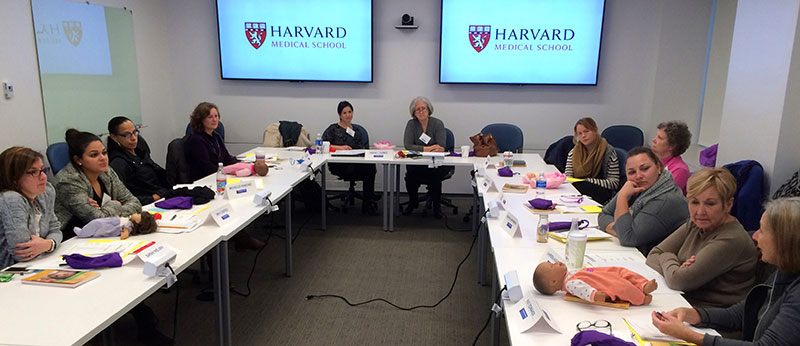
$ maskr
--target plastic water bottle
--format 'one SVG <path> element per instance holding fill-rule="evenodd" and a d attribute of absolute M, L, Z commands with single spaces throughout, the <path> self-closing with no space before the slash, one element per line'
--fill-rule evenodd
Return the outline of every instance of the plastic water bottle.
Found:
<path fill-rule="evenodd" d="M 317 133 L 315 141 L 315 149 L 317 153 L 322 153 L 322 151 L 323 141 L 320 133 Z"/>
<path fill-rule="evenodd" d="M 546 214 L 540 214 L 539 221 L 539 225 L 537 231 L 537 242 L 542 243 L 548 243 L 549 221 L 549 216 Z"/>
<path fill-rule="evenodd" d="M 566 250 L 565 256 L 567 261 L 566 265 L 570 270 L 583 268 L 583 263 L 586 245 L 588 238 L 587 234 L 583 231 L 578 229 L 578 219 L 574 217 L 567 237 Z"/>
<path fill-rule="evenodd" d="M 219 161 L 218 165 L 218 169 L 216 175 L 216 184 L 217 194 L 218 196 L 222 196 L 224 194 L 227 182 L 226 176 L 225 175 L 223 171 L 223 163 Z"/>
<path fill-rule="evenodd" d="M 545 176 L 544 178 L 544 173 L 540 172 L 537 177 L 536 180 L 536 193 L 540 198 L 544 195 L 546 188 L 546 186 L 547 182 Z"/>

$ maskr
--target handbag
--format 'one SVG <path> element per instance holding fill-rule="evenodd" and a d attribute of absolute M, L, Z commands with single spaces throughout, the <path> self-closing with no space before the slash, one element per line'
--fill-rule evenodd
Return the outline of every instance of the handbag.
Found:
<path fill-rule="evenodd" d="M 474 152 L 476 157 L 486 157 L 493 156 L 497 154 L 499 150 L 495 138 L 490 134 L 485 134 L 480 133 L 470 137 L 473 144 Z"/>

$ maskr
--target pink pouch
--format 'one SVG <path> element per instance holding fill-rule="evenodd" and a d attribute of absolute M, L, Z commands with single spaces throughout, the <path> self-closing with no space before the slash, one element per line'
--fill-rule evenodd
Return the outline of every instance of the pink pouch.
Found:
<path fill-rule="evenodd" d="M 249 176 L 255 174 L 254 165 L 253 163 L 248 163 L 241 162 L 223 167 L 223 172 L 226 174 L 241 176 Z M 239 172 L 245 170 L 247 172 Z M 246 175 L 241 175 L 245 173 Z M 250 174 L 246 174 L 248 172 Z"/>
<path fill-rule="evenodd" d="M 549 173 L 545 174 L 545 178 L 547 179 L 547 183 L 546 188 L 549 189 L 553 189 L 557 188 L 566 180 L 566 176 L 564 174 L 557 172 L 552 172 L 554 173 Z"/>

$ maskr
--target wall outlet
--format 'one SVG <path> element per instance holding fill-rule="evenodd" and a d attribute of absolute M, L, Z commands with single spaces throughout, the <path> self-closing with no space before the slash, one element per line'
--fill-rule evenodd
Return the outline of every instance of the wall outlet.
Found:
<path fill-rule="evenodd" d="M 3 81 L 2 85 L 3 89 L 3 92 L 6 99 L 11 99 L 14 95 L 14 89 L 13 84 L 9 81 Z"/>

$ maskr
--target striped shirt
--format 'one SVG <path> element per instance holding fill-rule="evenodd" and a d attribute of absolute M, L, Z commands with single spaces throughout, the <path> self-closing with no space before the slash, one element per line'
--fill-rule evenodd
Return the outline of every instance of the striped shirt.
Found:
<path fill-rule="evenodd" d="M 604 188 L 608 190 L 616 191 L 618 189 L 620 180 L 619 164 L 616 152 L 612 146 L 608 145 L 605 152 L 603 163 L 600 173 L 598 177 L 587 178 L 586 181 Z M 568 177 L 574 177 L 573 168 L 573 150 L 569 150 L 564 174 Z"/>

